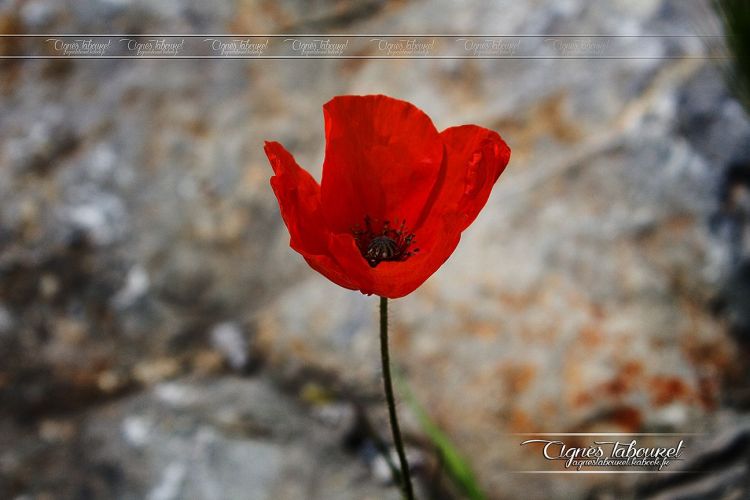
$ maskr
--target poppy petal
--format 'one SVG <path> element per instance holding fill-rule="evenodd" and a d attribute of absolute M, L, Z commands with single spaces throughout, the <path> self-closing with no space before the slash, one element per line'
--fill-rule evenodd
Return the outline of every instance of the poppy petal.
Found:
<path fill-rule="evenodd" d="M 320 207 L 320 187 L 313 177 L 296 163 L 292 155 L 278 142 L 266 142 L 264 148 L 275 174 L 270 180 L 274 192 L 278 200 L 281 214 L 291 236 L 291 246 L 296 250 L 310 254 L 318 254 L 325 253 L 325 232 L 322 226 L 322 219 Z"/>
<path fill-rule="evenodd" d="M 446 148 L 446 168 L 444 180 L 434 205 L 434 209 L 442 212 L 455 219 L 459 231 L 466 229 L 475 219 L 488 200 L 493 186 L 507 165 L 510 158 L 510 149 L 498 133 L 475 125 L 464 125 L 446 129 L 440 134 Z"/>
<path fill-rule="evenodd" d="M 428 199 L 439 177 L 443 155 L 443 146 L 440 136 L 428 116 L 410 103 L 381 95 L 364 96 L 338 96 L 324 105 L 326 145 L 321 192 L 322 204 L 327 223 L 334 232 L 349 232 L 364 221 L 365 216 L 377 217 L 387 220 L 415 221 L 424 210 Z"/>
<path fill-rule="evenodd" d="M 363 285 L 354 281 L 350 275 L 341 267 L 337 260 L 330 256 L 325 254 L 317 255 L 303 255 L 308 265 L 333 282 L 345 288 L 353 290 L 360 290 Z"/>
<path fill-rule="evenodd" d="M 313 177 L 296 163 L 292 155 L 278 142 L 266 142 L 264 149 L 275 174 L 270 181 L 271 185 L 279 203 L 280 211 L 291 237 L 290 246 L 304 257 L 311 267 L 341 286 L 352 289 L 359 288 L 343 271 L 334 258 L 329 255 L 328 232 L 323 225 L 320 201 L 320 187 Z"/>
<path fill-rule="evenodd" d="M 381 262 L 375 268 L 371 268 L 361 254 L 352 237 L 344 233 L 331 236 L 331 252 L 337 259 L 347 275 L 353 279 L 362 293 L 373 294 L 394 299 L 408 295 L 428 279 L 452 254 L 459 242 L 460 233 L 449 219 L 440 217 L 430 221 L 430 230 L 417 233 L 413 248 L 419 249 L 415 254 L 401 262 Z"/>

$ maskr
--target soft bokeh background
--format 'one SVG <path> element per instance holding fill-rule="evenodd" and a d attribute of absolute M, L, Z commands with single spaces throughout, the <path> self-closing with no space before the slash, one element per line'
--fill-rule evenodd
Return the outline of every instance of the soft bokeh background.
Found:
<path fill-rule="evenodd" d="M 388 437 L 380 391 L 375 298 L 339 289 L 309 269 L 291 249 L 268 180 L 271 171 L 262 152 L 263 139 L 279 140 L 318 176 L 323 154 L 322 104 L 337 93 L 383 93 L 411 101 L 429 113 L 438 128 L 472 122 L 499 130 L 513 149 L 513 157 L 486 207 L 445 266 L 414 294 L 392 303 L 393 355 L 418 400 L 471 464 L 488 498 L 677 498 L 680 491 L 697 498 L 746 498 L 749 449 L 747 348 L 750 331 L 748 243 L 750 124 L 711 61 L 678 57 L 705 53 L 699 39 L 640 40 L 645 59 L 615 60 L 3 61 L 0 67 L 0 497 L 24 499 L 396 499 L 383 463 L 373 451 L 372 432 Z M 0 30 L 4 33 L 270 33 L 274 32 L 459 33 L 703 34 L 716 28 L 705 5 L 679 0 L 434 2 L 221 0 L 216 2 L 7 0 L 0 2 Z M 691 456 L 710 474 L 671 476 L 665 482 L 643 475 L 518 475 L 521 469 L 550 468 L 512 432 L 705 432 L 689 439 Z M 408 405 L 401 405 L 407 439 L 426 498 L 458 498 Z"/>

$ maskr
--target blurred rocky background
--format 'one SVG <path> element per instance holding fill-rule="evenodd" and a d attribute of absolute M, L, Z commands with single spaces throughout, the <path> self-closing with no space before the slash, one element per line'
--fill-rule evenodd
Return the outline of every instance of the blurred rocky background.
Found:
<path fill-rule="evenodd" d="M 499 130 L 513 149 L 512 161 L 482 213 L 447 264 L 415 294 L 392 303 L 393 354 L 416 398 L 471 465 L 487 498 L 748 498 L 750 299 L 749 221 L 750 207 L 750 122 L 731 94 L 715 61 L 681 56 L 706 53 L 698 38 L 653 38 L 643 44 L 643 58 L 624 60 L 200 60 L 5 60 L 0 63 L 0 499 L 397 499 L 378 446 L 388 435 L 380 394 L 375 298 L 339 289 L 309 269 L 291 249 L 268 181 L 270 170 L 262 151 L 263 140 L 279 140 L 318 176 L 324 149 L 321 105 L 337 93 L 383 93 L 411 101 L 429 113 L 438 128 L 472 122 Z M 0 0 L 1 33 L 553 33 L 622 35 L 716 33 L 710 9 L 694 0 L 535 1 L 294 1 Z M 515 432 L 667 432 L 702 434 L 687 438 L 692 459 L 706 474 L 672 475 L 522 475 L 514 471 L 549 467 Z M 406 437 L 424 498 L 460 498 L 408 405 L 401 405 Z"/>

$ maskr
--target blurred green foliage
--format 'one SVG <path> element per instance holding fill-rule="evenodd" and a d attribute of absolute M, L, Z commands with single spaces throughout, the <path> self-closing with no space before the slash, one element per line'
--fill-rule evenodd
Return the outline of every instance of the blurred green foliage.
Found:
<path fill-rule="evenodd" d="M 750 0 L 714 0 L 713 5 L 720 18 L 723 25 L 727 46 L 730 52 L 731 64 L 728 70 L 728 78 L 729 84 L 744 107 L 750 115 Z"/>

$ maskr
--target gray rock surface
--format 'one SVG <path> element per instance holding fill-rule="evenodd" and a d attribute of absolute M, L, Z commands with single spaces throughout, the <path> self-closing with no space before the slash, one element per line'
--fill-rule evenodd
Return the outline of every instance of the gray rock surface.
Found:
<path fill-rule="evenodd" d="M 636 496 L 641 483 L 633 477 L 534 477 L 533 487 L 513 470 L 546 466 L 519 446 L 516 432 L 708 432 L 739 425 L 750 402 L 746 364 L 747 314 L 747 206 L 750 123 L 709 61 L 648 58 L 701 53 L 700 42 L 687 38 L 655 38 L 639 42 L 644 58 L 627 60 L 211 61 L 2 61 L 0 72 L 0 496 L 44 498 L 238 498 L 384 498 L 393 492 L 374 478 L 367 462 L 342 450 L 340 430 L 329 429 L 301 402 L 356 401 L 383 435 L 388 435 L 381 407 L 374 298 L 339 289 L 311 271 L 290 248 L 268 180 L 270 172 L 261 147 L 266 138 L 283 142 L 304 166 L 319 176 L 323 153 L 322 104 L 335 94 L 378 92 L 409 100 L 428 112 L 439 129 L 470 122 L 498 129 L 513 149 L 512 161 L 484 210 L 447 264 L 416 293 L 392 304 L 393 353 L 418 399 L 471 463 L 489 498 L 599 498 Z M 701 17 L 677 0 L 490 2 L 310 2 L 284 1 L 152 2 L 13 0 L 0 2 L 2 32 L 252 32 L 685 34 L 701 29 Z M 413 416 L 402 406 L 409 445 L 429 451 Z"/>
<path fill-rule="evenodd" d="M 50 464 L 40 472 L 27 493 L 36 498 L 108 498 L 165 500 L 188 499 L 204 500 L 237 499 L 270 500 L 321 499 L 395 499 L 400 497 L 394 487 L 379 483 L 372 474 L 368 463 L 345 449 L 344 439 L 351 421 L 324 420 L 299 402 L 280 393 L 273 385 L 262 379 L 242 379 L 226 376 L 202 381 L 179 379 L 155 385 L 151 390 L 102 406 L 79 419 L 52 419 L 41 422 L 38 429 L 43 448 L 31 438 L 4 438 L 4 468 L 12 468 L 14 459 L 25 454 L 25 460 L 54 456 L 67 461 Z"/>

